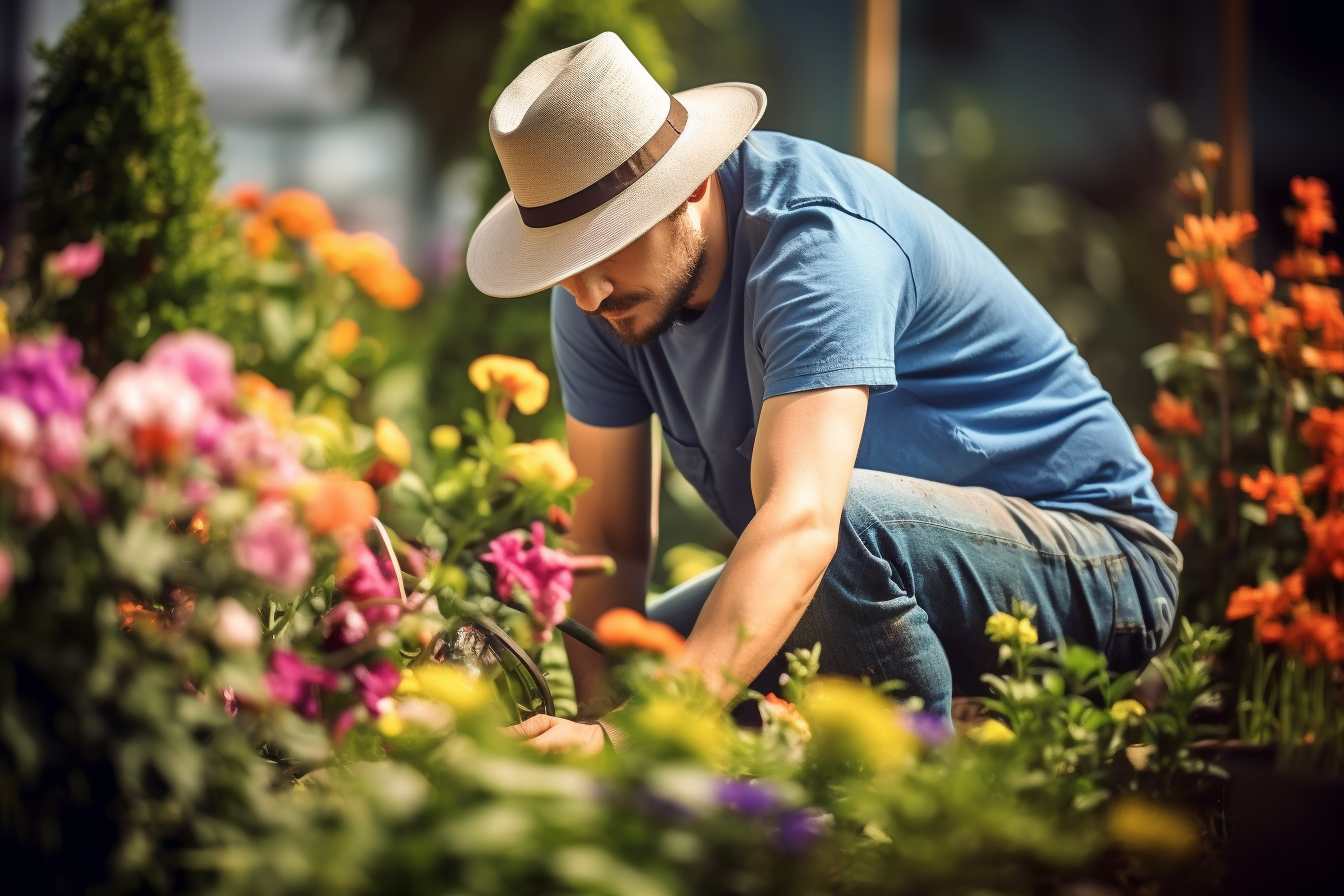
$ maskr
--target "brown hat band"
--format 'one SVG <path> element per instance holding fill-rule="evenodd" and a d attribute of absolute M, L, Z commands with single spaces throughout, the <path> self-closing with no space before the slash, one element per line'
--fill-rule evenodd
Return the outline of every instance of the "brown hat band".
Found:
<path fill-rule="evenodd" d="M 625 162 L 592 184 L 564 198 L 541 206 L 529 207 L 517 204 L 523 224 L 533 228 L 551 227 L 574 219 L 598 207 L 618 195 L 650 170 L 670 149 L 684 130 L 687 119 L 687 109 L 673 96 L 669 95 L 670 108 L 666 119 L 652 137 Z"/>

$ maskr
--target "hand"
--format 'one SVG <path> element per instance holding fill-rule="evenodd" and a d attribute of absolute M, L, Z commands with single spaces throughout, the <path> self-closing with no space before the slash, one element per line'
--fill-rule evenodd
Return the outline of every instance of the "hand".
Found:
<path fill-rule="evenodd" d="M 527 745 L 543 752 L 563 752 L 576 751 L 582 755 L 591 755 L 601 752 L 606 742 L 606 736 L 601 726 L 591 723 L 581 723 L 545 715 L 535 715 L 517 725 L 501 729 L 508 736 L 526 739 Z"/>

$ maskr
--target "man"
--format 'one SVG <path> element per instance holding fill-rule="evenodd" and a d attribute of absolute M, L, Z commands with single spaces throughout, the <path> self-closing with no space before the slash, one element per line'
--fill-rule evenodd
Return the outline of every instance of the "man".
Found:
<path fill-rule="evenodd" d="M 643 607 L 657 515 L 650 418 L 655 413 L 676 466 L 739 539 L 727 564 L 660 599 L 648 611 L 689 636 L 683 659 L 726 702 L 748 681 L 764 692 L 776 687 L 780 652 L 822 641 L 822 671 L 882 681 L 897 679 L 932 712 L 947 715 L 954 690 L 971 690 L 996 661 L 984 621 L 1018 597 L 1035 605 L 1041 639 L 1065 638 L 1105 651 L 1114 668 L 1135 669 L 1154 653 L 1171 627 L 1181 558 L 1170 538 L 1175 516 L 1159 499 L 1127 425 L 1058 326 L 988 249 L 939 209 L 871 165 L 810 142 L 772 133 L 750 133 L 766 107 L 760 88 L 733 82 L 667 95 L 611 33 L 535 61 L 504 91 L 491 113 L 490 134 L 512 189 L 485 217 L 468 247 L 467 271 L 483 293 L 522 296 L 552 285 L 552 336 L 565 405 L 571 458 L 593 485 L 577 502 L 573 535 L 582 551 L 615 556 L 618 574 L 576 586 L 571 614 L 588 625 L 612 606 Z M 600 728 L 538 716 L 519 730 L 540 748 L 600 748 Z M 593 715 L 611 706 L 601 659 L 569 645 L 580 705 Z"/>

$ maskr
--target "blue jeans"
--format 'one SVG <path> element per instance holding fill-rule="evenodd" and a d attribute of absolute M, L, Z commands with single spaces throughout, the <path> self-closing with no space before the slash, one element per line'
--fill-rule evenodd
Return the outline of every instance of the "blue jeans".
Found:
<path fill-rule="evenodd" d="M 997 647 L 984 635 L 985 620 L 1018 598 L 1038 607 L 1035 622 L 1042 642 L 1063 639 L 1104 652 L 1113 671 L 1138 669 L 1157 651 L 1172 627 L 1182 558 L 1176 546 L 1156 529 L 1131 517 L 1099 511 L 1087 514 L 1046 509 L 981 488 L 956 487 L 887 473 L 855 469 L 841 520 L 837 550 L 809 607 L 781 651 L 751 686 L 764 693 L 777 690 L 784 652 L 822 642 L 821 672 L 905 684 L 901 696 L 919 696 L 928 711 L 948 716 L 952 695 L 982 693 L 981 675 L 997 669 Z M 648 615 L 688 635 L 720 572 L 721 566 L 676 587 L 649 604 Z M 760 583 L 762 599 L 769 595 L 769 582 Z"/>

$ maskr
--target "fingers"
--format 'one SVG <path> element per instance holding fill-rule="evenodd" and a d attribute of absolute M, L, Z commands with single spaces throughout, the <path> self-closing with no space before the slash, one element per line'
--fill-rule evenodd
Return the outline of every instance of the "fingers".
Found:
<path fill-rule="evenodd" d="M 533 738 L 555 727 L 561 720 L 551 716 L 538 714 L 531 717 L 518 724 L 500 729 L 501 733 L 511 737 L 528 738 Z"/>

